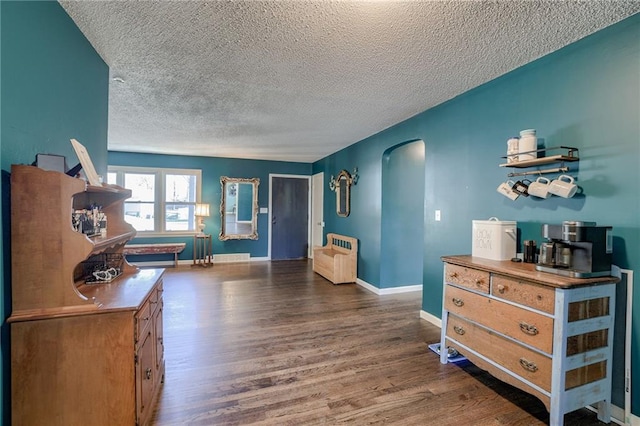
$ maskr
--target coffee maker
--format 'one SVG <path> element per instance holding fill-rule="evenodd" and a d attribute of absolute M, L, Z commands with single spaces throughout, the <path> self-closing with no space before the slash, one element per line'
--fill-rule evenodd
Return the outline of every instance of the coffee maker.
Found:
<path fill-rule="evenodd" d="M 576 278 L 585 278 L 607 276 L 611 275 L 612 251 L 612 226 L 596 226 L 596 222 L 565 221 L 560 225 L 542 224 L 542 236 L 549 241 L 541 244 L 536 270 Z"/>

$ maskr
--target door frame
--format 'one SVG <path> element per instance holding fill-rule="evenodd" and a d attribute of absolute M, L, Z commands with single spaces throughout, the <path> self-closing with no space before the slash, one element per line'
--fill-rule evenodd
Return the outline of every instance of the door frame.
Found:
<path fill-rule="evenodd" d="M 269 173 L 269 193 L 268 216 L 268 252 L 267 256 L 269 260 L 271 260 L 272 246 L 272 185 L 273 178 L 287 178 L 306 179 L 308 183 L 308 213 L 307 224 L 308 222 L 307 231 L 307 258 L 309 258 L 312 250 L 311 245 L 311 199 L 312 193 L 311 176 L 307 175 L 281 174 L 273 173 Z"/>
<path fill-rule="evenodd" d="M 312 209 L 310 214 L 311 222 L 311 229 L 310 254 L 309 258 L 313 259 L 313 246 L 323 246 L 324 234 L 324 172 L 318 172 L 312 176 L 312 194 L 311 203 Z M 316 226 L 320 227 L 319 241 L 314 238 L 315 234 Z M 319 210 L 320 217 L 315 217 L 315 212 Z"/>

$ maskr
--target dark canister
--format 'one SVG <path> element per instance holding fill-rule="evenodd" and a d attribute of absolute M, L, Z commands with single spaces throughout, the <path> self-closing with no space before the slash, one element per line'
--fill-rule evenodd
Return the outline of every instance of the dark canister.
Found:
<path fill-rule="evenodd" d="M 536 241 L 532 240 L 525 240 L 524 243 L 524 248 L 523 259 L 525 263 L 535 263 L 536 259 L 535 260 L 536 254 Z"/>

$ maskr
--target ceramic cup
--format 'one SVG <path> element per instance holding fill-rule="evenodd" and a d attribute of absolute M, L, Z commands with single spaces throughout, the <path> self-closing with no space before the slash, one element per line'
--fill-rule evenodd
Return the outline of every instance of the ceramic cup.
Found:
<path fill-rule="evenodd" d="M 545 199 L 550 197 L 552 195 L 549 191 L 549 187 L 551 180 L 545 177 L 539 177 L 533 182 L 529 185 L 528 192 L 532 196 Z"/>
<path fill-rule="evenodd" d="M 531 181 L 527 179 L 523 179 L 525 180 L 515 182 L 512 187 L 512 190 L 518 194 L 527 197 L 529 196 L 528 189 L 531 182 Z"/>
<path fill-rule="evenodd" d="M 549 185 L 549 193 L 565 198 L 570 198 L 574 196 L 577 191 L 578 187 L 574 182 L 574 178 L 568 175 L 561 175 L 556 179 L 552 181 Z"/>
<path fill-rule="evenodd" d="M 507 181 L 502 183 L 498 186 L 497 191 L 506 197 L 512 199 L 510 200 L 515 200 L 520 196 L 517 192 L 513 191 L 512 187 L 514 186 L 515 182 L 514 182 L 510 180 Z"/>

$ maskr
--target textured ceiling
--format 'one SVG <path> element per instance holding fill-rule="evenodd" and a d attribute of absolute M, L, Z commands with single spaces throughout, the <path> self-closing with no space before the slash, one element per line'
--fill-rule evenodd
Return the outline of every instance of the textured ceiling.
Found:
<path fill-rule="evenodd" d="M 640 11 L 640 1 L 266 1 L 64 1 L 60 2 L 110 68 L 110 77 L 121 77 L 125 83 L 109 82 L 109 150 L 310 162 L 319 159 L 609 25 Z"/>

